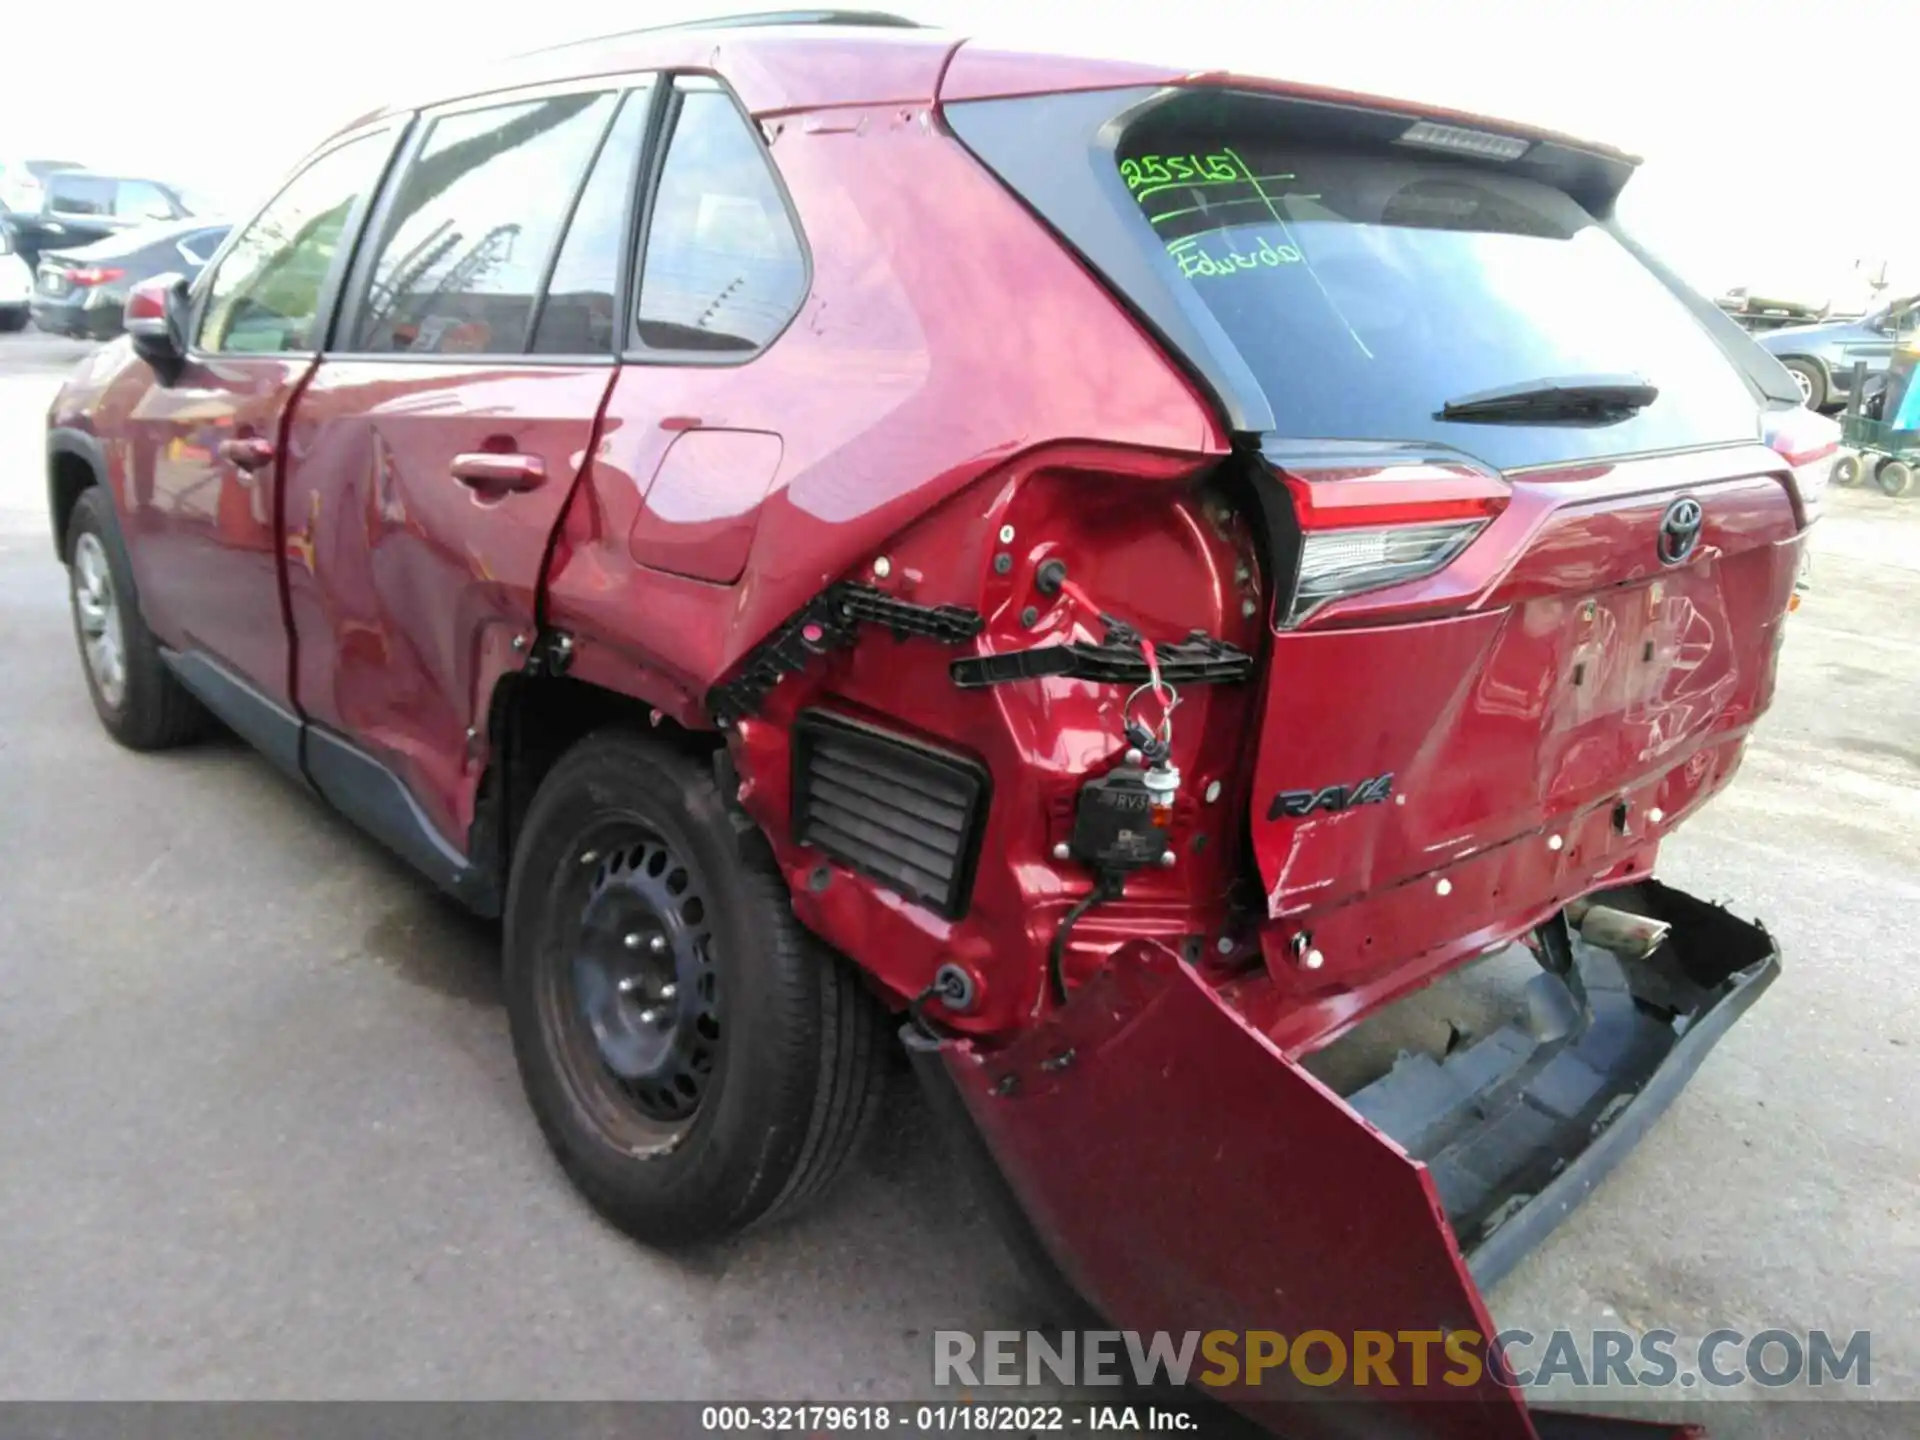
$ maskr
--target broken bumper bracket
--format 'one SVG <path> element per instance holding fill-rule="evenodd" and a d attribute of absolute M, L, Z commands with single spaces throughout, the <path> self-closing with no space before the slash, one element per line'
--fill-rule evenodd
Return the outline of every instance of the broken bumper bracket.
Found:
<path fill-rule="evenodd" d="M 1143 685 L 1153 678 L 1136 636 L 1125 632 L 1110 634 L 1105 642 L 1059 644 L 958 659 L 949 666 L 953 683 L 962 688 L 975 688 L 1044 677 L 1064 677 L 1118 685 Z M 1247 680 L 1253 666 L 1252 656 L 1197 629 L 1184 640 L 1155 646 L 1161 679 L 1173 685 L 1238 683 Z"/>
<path fill-rule="evenodd" d="M 1673 942 L 1616 987 L 1604 963 L 1590 972 L 1615 999 L 1667 1030 L 1657 1046 L 1614 1001 L 1589 1007 L 1589 1019 L 1534 1036 L 1529 1054 L 1464 1086 L 1465 1106 L 1377 1107 L 1378 1122 L 1364 1117 L 1365 1089 L 1344 1099 L 1246 1021 L 1199 973 L 1153 941 L 1129 944 L 1040 1023 L 996 1051 L 960 1039 L 939 1043 L 937 1059 L 1049 1261 L 1114 1325 L 1141 1331 L 1275 1330 L 1285 1335 L 1471 1331 L 1486 1339 L 1498 1333 L 1481 1291 L 1567 1216 L 1650 1127 L 1718 1039 L 1779 972 L 1767 932 L 1694 898 L 1649 882 L 1634 897 L 1673 926 Z M 1533 1440 L 1560 1432 L 1489 1368 L 1468 1384 L 1340 1385 L 1306 1392 L 1284 1374 L 1216 1394 L 1253 1413 L 1284 1405 L 1290 1435 L 1416 1435 L 1444 1440 Z M 1528 1122 L 1539 1153 L 1521 1153 L 1526 1125 L 1505 1120 L 1543 1097 L 1533 1084 L 1567 1056 L 1595 1074 L 1588 1094 L 1574 1095 L 1565 1069 L 1545 1080 L 1567 1104 Z M 1473 1170 L 1477 1139 L 1503 1153 L 1475 1172 L 1484 1194 L 1444 1179 L 1443 1169 Z M 1502 1219 L 1471 1238 L 1456 1233 L 1454 1213 Z M 1583 1416 L 1570 1422 L 1577 1433 L 1620 1433 Z M 1384 1127 L 1413 1124 L 1406 1143 Z"/>

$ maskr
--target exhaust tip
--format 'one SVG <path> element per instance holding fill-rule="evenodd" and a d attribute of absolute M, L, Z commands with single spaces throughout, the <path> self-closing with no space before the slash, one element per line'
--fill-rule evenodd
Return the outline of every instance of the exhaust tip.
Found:
<path fill-rule="evenodd" d="M 1601 904 L 1577 904 L 1568 908 L 1568 917 L 1584 940 L 1593 945 L 1626 959 L 1646 959 L 1666 942 L 1672 930 L 1671 923 Z"/>

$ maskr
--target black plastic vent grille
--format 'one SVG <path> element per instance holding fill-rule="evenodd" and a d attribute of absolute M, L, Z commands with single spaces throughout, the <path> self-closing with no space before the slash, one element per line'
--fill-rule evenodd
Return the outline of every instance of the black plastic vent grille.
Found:
<path fill-rule="evenodd" d="M 967 908 L 990 792 L 989 774 L 977 762 L 845 717 L 810 710 L 799 716 L 794 729 L 793 822 L 797 842 L 817 849 L 945 917 L 958 918 Z"/>

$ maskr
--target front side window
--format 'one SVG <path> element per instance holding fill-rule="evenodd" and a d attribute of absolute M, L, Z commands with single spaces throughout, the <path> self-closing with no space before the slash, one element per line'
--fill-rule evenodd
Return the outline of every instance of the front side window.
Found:
<path fill-rule="evenodd" d="M 353 139 L 315 159 L 247 226 L 214 273 L 207 294 L 198 333 L 198 348 L 215 353 L 297 353 L 318 348 L 317 324 L 322 296 L 356 203 L 376 182 L 391 145 L 391 135 L 380 132 Z"/>
<path fill-rule="evenodd" d="M 806 261 L 769 161 L 750 123 L 725 92 L 703 81 L 678 81 L 674 119 L 645 243 L 636 328 L 636 343 L 653 350 L 751 352 L 771 342 L 794 314 L 807 291 Z"/>
<path fill-rule="evenodd" d="M 360 353 L 463 354 L 522 354 L 546 263 L 566 221 L 567 209 L 616 106 L 616 94 L 602 92 L 559 96 L 449 114 L 432 123 L 397 194 L 350 348 Z"/>

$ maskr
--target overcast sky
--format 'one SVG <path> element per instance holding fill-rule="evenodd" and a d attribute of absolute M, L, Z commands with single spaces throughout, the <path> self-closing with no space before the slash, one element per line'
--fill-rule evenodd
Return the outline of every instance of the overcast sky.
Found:
<path fill-rule="evenodd" d="M 855 0 L 976 35 L 1038 48 L 1152 58 L 1388 93 L 1549 125 L 1646 155 L 1621 211 L 1645 239 L 1705 288 L 1843 271 L 1857 258 L 1889 259 L 1900 282 L 1920 290 L 1920 181 L 1911 164 L 1920 135 L 1920 0 L 1854 0 L 1840 7 L 1779 0 L 1533 0 L 1169 0 L 1161 5 L 997 0 Z M 441 68 L 569 39 L 703 15 L 776 8 L 779 1 L 671 0 L 461 0 L 329 0 L 296 6 L 249 0 L 196 0 L 185 8 L 124 0 L 90 0 L 79 47 L 36 48 L 0 82 L 0 155 L 60 158 L 176 179 L 244 207 L 258 201 L 308 146 L 342 121 Z"/>

